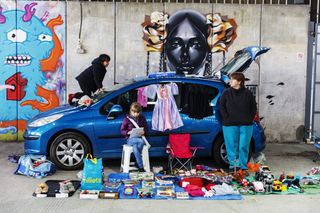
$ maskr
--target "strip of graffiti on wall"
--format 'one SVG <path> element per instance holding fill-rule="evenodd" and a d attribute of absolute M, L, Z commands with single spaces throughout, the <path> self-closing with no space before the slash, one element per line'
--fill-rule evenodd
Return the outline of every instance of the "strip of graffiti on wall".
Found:
<path fill-rule="evenodd" d="M 57 2 L 32 2 L 22 1 L 17 4 L 9 3 L 1 1 L 0 12 L 0 86 L 0 99 L 1 103 L 0 118 L 0 141 L 22 140 L 23 132 L 29 119 L 39 113 L 56 107 L 65 101 L 65 94 L 64 41 L 65 34 L 64 21 L 64 5 Z"/>

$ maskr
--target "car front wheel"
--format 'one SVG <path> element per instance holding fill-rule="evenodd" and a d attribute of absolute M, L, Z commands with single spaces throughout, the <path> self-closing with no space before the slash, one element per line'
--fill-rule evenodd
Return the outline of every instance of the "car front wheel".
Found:
<path fill-rule="evenodd" d="M 80 134 L 72 132 L 66 132 L 56 137 L 51 145 L 50 150 L 50 155 L 51 159 L 56 166 L 62 169 L 67 170 L 75 170 L 80 169 L 83 165 L 83 160 L 87 154 L 91 152 L 88 140 Z"/>

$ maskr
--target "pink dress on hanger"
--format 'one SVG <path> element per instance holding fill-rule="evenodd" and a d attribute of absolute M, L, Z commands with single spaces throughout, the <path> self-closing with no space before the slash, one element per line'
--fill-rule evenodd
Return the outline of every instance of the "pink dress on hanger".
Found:
<path fill-rule="evenodd" d="M 156 99 L 155 98 L 157 94 L 157 100 L 154 109 L 152 117 L 152 130 L 162 131 L 174 129 L 181 127 L 183 123 L 180 115 L 173 95 L 179 94 L 178 87 L 174 82 L 169 84 L 165 84 L 149 85 L 143 94 L 152 99 Z"/>
<path fill-rule="evenodd" d="M 147 99 L 148 97 L 144 95 L 144 91 L 146 88 L 147 87 L 143 87 L 136 89 L 138 90 L 137 95 L 137 102 L 143 107 L 147 107 Z"/>

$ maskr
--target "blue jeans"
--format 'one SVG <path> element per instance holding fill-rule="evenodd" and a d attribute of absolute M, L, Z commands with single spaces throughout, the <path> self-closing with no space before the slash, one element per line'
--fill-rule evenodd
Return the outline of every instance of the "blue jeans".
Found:
<path fill-rule="evenodd" d="M 136 137 L 134 138 L 128 138 L 127 143 L 129 145 L 133 147 L 133 151 L 136 161 L 137 164 L 139 168 L 143 168 L 142 153 L 143 148 L 144 144 L 144 142 L 142 138 Z"/>
<path fill-rule="evenodd" d="M 247 165 L 250 145 L 250 141 L 252 136 L 253 129 L 253 125 L 242 125 L 240 126 L 223 126 L 223 131 L 226 148 L 228 160 L 229 160 L 230 167 L 228 168 L 232 169 L 235 167 L 240 167 L 241 169 L 248 170 Z"/>

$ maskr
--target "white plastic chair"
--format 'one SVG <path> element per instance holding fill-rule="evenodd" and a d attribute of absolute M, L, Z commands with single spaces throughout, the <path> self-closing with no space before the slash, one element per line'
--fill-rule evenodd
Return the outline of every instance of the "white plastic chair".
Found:
<path fill-rule="evenodd" d="M 129 173 L 130 170 L 136 170 L 137 168 L 135 167 L 129 166 L 133 164 L 133 162 L 130 162 L 130 158 L 132 153 L 133 153 L 133 147 L 129 145 L 125 144 L 126 145 L 123 145 L 122 157 L 121 162 L 121 166 L 120 171 L 124 173 Z M 142 158 L 144 170 L 147 172 L 150 172 L 150 166 L 149 159 L 148 146 L 146 145 L 143 146 L 142 154 Z"/>

